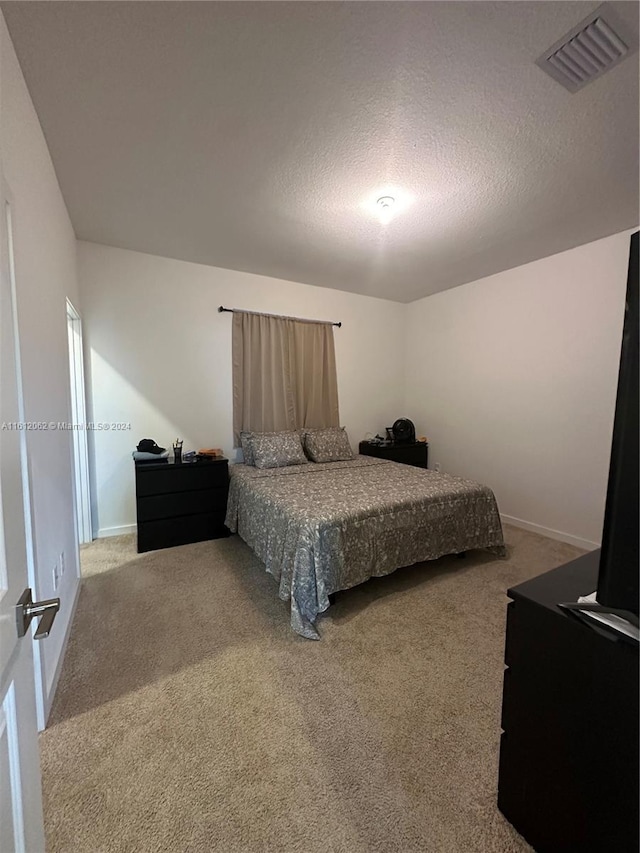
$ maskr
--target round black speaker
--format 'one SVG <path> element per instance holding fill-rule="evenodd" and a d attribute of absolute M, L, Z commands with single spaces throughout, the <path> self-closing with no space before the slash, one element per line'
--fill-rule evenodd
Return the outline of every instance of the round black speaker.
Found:
<path fill-rule="evenodd" d="M 411 443 L 415 442 L 415 427 L 411 420 L 404 418 L 400 418 L 394 422 L 392 429 L 395 443 Z"/>

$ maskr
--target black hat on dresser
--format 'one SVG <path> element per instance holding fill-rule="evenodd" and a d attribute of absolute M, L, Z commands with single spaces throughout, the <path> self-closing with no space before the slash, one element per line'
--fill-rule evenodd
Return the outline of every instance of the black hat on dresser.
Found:
<path fill-rule="evenodd" d="M 156 454 L 161 454 L 165 452 L 165 448 L 159 446 L 154 440 L 148 439 L 142 439 L 138 444 L 136 448 L 138 452 L 142 452 Z"/>

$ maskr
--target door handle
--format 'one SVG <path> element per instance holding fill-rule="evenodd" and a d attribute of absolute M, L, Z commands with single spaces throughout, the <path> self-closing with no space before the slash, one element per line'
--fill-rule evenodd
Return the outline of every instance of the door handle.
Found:
<path fill-rule="evenodd" d="M 50 632 L 56 615 L 60 607 L 60 598 L 33 602 L 31 588 L 26 588 L 20 597 L 16 606 L 16 617 L 18 637 L 24 637 L 33 618 L 41 618 L 33 638 L 39 640 L 46 638 Z"/>

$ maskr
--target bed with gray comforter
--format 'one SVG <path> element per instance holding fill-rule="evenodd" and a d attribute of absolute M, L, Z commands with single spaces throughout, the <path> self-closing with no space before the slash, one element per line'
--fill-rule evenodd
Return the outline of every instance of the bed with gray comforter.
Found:
<path fill-rule="evenodd" d="M 251 547 L 279 583 L 279 598 L 291 601 L 291 627 L 306 638 L 319 639 L 315 624 L 318 615 L 329 607 L 329 594 L 356 586 L 372 577 L 386 575 L 401 567 L 473 549 L 488 549 L 498 554 L 504 554 L 502 527 L 495 498 L 490 488 L 458 477 L 360 455 L 352 460 L 263 469 L 240 464 L 232 466 L 226 525 Z"/>

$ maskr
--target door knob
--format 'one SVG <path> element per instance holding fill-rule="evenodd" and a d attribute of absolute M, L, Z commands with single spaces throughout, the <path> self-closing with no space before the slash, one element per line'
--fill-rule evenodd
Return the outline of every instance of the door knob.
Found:
<path fill-rule="evenodd" d="M 60 607 L 60 598 L 33 602 L 31 588 L 26 588 L 20 597 L 16 606 L 16 617 L 18 637 L 23 637 L 27 631 L 32 619 L 41 617 L 33 638 L 38 640 L 46 638 L 50 632 L 56 615 Z"/>

